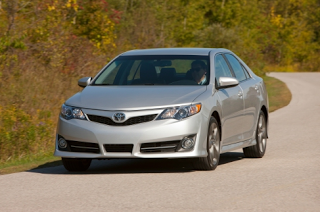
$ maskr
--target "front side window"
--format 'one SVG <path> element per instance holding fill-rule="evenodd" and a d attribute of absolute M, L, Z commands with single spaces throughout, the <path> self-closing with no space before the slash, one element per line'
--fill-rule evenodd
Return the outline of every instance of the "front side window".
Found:
<path fill-rule="evenodd" d="M 233 77 L 231 72 L 225 60 L 222 55 L 217 55 L 215 58 L 215 77 L 218 84 L 219 82 L 219 78 L 222 77 Z"/>
<path fill-rule="evenodd" d="M 171 55 L 155 55 L 153 56 L 120 56 L 101 72 L 92 85 L 208 85 L 210 76 L 209 63 L 209 56 L 189 56 L 181 55 L 183 56 Z"/>
<path fill-rule="evenodd" d="M 233 70 L 237 80 L 240 82 L 247 79 L 247 78 L 241 65 L 239 62 L 233 55 L 229 54 L 225 54 L 225 55 L 229 62 Z"/>

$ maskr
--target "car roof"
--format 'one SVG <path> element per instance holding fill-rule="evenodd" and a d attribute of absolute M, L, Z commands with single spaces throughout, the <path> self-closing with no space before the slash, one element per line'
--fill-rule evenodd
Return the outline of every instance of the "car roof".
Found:
<path fill-rule="evenodd" d="M 127 56 L 146 55 L 201 55 L 205 56 L 209 55 L 210 52 L 214 53 L 223 52 L 230 52 L 230 50 L 221 48 L 156 48 L 152 49 L 141 49 L 128 51 L 120 55 L 123 56 Z"/>

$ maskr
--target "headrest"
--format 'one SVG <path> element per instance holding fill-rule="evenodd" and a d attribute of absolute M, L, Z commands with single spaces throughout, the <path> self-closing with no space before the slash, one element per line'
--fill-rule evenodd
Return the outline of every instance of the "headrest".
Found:
<path fill-rule="evenodd" d="M 157 79 L 157 75 L 155 67 L 153 64 L 147 62 L 143 62 L 141 65 L 140 70 L 140 79 L 142 80 L 149 81 L 153 81 Z"/>
<path fill-rule="evenodd" d="M 175 68 L 162 68 L 160 73 L 160 77 L 169 77 L 167 76 L 171 77 L 174 77 L 176 75 L 176 71 Z"/>

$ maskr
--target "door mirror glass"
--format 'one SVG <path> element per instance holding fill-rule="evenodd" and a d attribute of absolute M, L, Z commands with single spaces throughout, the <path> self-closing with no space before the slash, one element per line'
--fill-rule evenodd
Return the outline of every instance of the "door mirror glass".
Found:
<path fill-rule="evenodd" d="M 232 77 L 221 77 L 220 76 L 219 81 L 218 85 L 219 83 L 218 89 L 221 88 L 225 88 L 237 86 L 239 83 L 240 82 L 236 79 Z"/>
<path fill-rule="evenodd" d="M 85 87 L 91 82 L 92 78 L 90 77 L 83 77 L 85 78 L 81 78 L 78 82 L 78 85 L 81 87 Z"/>

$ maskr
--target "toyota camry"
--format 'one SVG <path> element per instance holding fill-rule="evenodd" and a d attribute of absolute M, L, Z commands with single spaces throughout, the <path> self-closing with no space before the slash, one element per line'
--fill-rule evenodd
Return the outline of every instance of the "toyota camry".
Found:
<path fill-rule="evenodd" d="M 268 135 L 268 101 L 266 88 L 262 78 L 258 77 L 236 54 L 226 49 L 194 48 L 161 48 L 159 49 L 133 50 L 119 55 L 111 61 L 94 77 L 86 77 L 79 80 L 78 85 L 85 88 L 67 100 L 62 106 L 57 127 L 55 151 L 54 155 L 62 158 L 63 166 L 70 171 L 84 171 L 88 169 L 93 159 L 134 158 L 191 158 L 185 162 L 192 163 L 195 169 L 206 170 L 214 170 L 219 163 L 220 154 L 242 148 L 246 157 L 262 158 L 265 154 Z"/>

